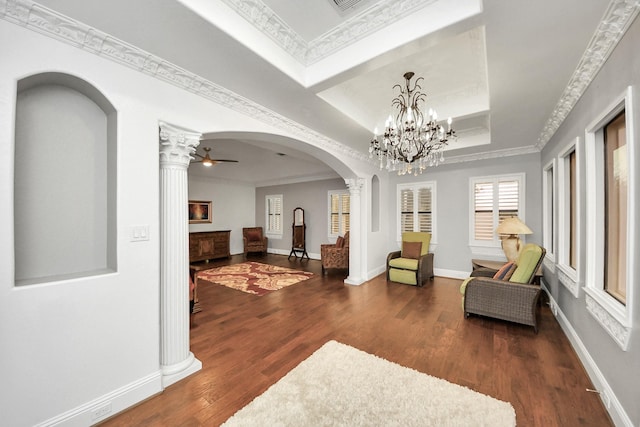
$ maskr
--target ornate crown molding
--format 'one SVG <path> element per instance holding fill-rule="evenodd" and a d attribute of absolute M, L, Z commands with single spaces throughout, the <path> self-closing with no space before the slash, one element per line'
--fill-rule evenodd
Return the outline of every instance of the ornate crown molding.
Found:
<path fill-rule="evenodd" d="M 578 282 L 571 277 L 560 267 L 558 270 L 558 278 L 560 282 L 568 289 L 575 298 L 579 298 L 579 293 L 580 287 Z"/>
<path fill-rule="evenodd" d="M 306 65 L 310 65 L 349 45 L 354 43 L 418 10 L 438 1 L 439 0 L 391 0 L 377 3 L 318 37 L 309 43 L 306 58 Z"/>
<path fill-rule="evenodd" d="M 270 38 L 283 49 L 303 65 L 308 66 L 349 45 L 354 43 L 410 14 L 439 0 L 389 0 L 375 4 L 318 37 L 308 42 L 295 31 L 272 10 L 260 0 L 221 0 L 253 26 Z"/>
<path fill-rule="evenodd" d="M 48 36 L 104 58 L 108 59 L 188 91 L 248 116 L 310 141 L 326 151 L 338 153 L 363 162 L 367 161 L 366 155 L 287 118 L 269 109 L 187 70 L 105 33 L 29 0 L 0 0 L 0 18 Z"/>
<path fill-rule="evenodd" d="M 612 0 L 607 9 L 594 35 L 588 45 L 578 65 L 538 139 L 537 147 L 541 150 L 552 137 L 571 111 L 604 64 L 627 30 L 640 11 L 640 2 L 636 0 Z"/>
<path fill-rule="evenodd" d="M 631 328 L 624 326 L 593 298 L 588 294 L 586 294 L 586 306 L 587 310 L 596 320 L 610 335 L 619 346 L 625 351 L 627 350 L 631 332 Z"/>
<path fill-rule="evenodd" d="M 511 148 L 470 154 L 447 157 L 445 155 L 445 160 L 444 164 L 451 164 L 498 158 L 530 154 L 535 153 L 539 153 L 539 149 L 535 146 L 525 146 L 523 147 Z"/>

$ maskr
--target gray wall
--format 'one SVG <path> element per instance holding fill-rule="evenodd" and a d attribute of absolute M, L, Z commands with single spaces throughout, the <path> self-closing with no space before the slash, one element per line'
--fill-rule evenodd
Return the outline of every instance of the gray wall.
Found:
<path fill-rule="evenodd" d="M 640 425 L 640 407 L 637 403 L 640 399 L 640 355 L 639 336 L 637 328 L 631 334 L 629 346 L 627 352 L 622 350 L 586 309 L 585 292 L 580 288 L 579 297 L 575 298 L 559 281 L 557 274 L 545 270 L 545 280 L 558 307 L 572 331 L 574 340 L 580 340 L 594 368 L 600 371 L 633 425 Z M 637 51 L 640 44 L 640 22 L 637 18 L 606 63 L 552 139 L 544 148 L 542 154 L 542 164 L 546 164 L 558 155 L 560 150 L 579 136 L 584 147 L 585 128 L 630 85 L 635 85 L 635 105 L 638 105 L 638 84 L 640 84 L 640 56 Z M 580 277 L 585 278 L 586 260 L 586 248 L 584 236 L 586 236 L 586 209 L 584 192 L 580 200 L 579 212 L 581 217 L 579 234 L 583 237 L 579 258 Z M 584 150 L 578 157 L 579 180 L 583 193 L 586 176 Z M 632 303 L 635 308 L 634 325 L 638 325 L 640 318 L 640 293 L 637 289 L 638 283 L 627 284 L 637 288 Z M 636 126 L 636 140 L 627 142 L 637 146 L 640 115 L 636 107 L 634 117 L 628 117 Z M 640 200 L 640 189 L 637 182 L 630 182 L 631 190 L 635 195 L 636 200 Z M 640 263 L 637 250 L 634 262 L 635 270 L 635 277 L 639 277 Z M 630 241 L 639 242 L 640 238 L 636 227 L 636 236 L 629 236 Z M 637 158 L 634 160 L 636 171 L 639 166 Z"/>
<path fill-rule="evenodd" d="M 330 243 L 328 236 L 328 191 L 335 190 L 347 190 L 344 180 L 340 179 L 318 181 L 256 188 L 255 209 L 255 219 L 256 225 L 265 227 L 265 195 L 283 194 L 283 239 L 277 239 L 269 238 L 268 248 L 278 253 L 284 253 L 288 255 L 291 249 L 292 237 L 293 210 L 297 207 L 305 208 L 306 238 L 306 247 L 310 257 L 319 259 L 320 245 L 324 243 Z"/>
<path fill-rule="evenodd" d="M 469 201 L 469 178 L 474 177 L 521 173 L 525 173 L 525 221 L 534 233 L 526 237 L 526 241 L 542 244 L 541 193 L 541 170 L 539 153 L 515 156 L 470 162 L 439 165 L 418 176 L 401 176 L 391 175 L 388 197 L 390 201 L 388 218 L 393 226 L 389 230 L 389 240 L 395 244 L 397 225 L 395 211 L 397 184 L 410 182 L 435 181 L 437 198 L 437 246 L 434 252 L 434 268 L 456 272 L 471 272 L 471 261 L 473 257 L 469 245 L 469 218 L 471 214 L 471 207 Z"/>

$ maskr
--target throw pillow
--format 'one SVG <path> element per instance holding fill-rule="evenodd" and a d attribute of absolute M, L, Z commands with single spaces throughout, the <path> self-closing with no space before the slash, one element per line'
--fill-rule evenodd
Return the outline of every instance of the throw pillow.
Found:
<path fill-rule="evenodd" d="M 494 274 L 493 279 L 508 281 L 512 274 L 515 269 L 515 263 L 513 262 L 509 262 L 505 264 Z"/>
<path fill-rule="evenodd" d="M 422 246 L 422 242 L 403 242 L 402 251 L 402 258 L 419 259 L 421 255 Z"/>
<path fill-rule="evenodd" d="M 339 236 L 336 241 L 336 248 L 343 248 L 344 246 L 344 237 L 340 236 Z"/>

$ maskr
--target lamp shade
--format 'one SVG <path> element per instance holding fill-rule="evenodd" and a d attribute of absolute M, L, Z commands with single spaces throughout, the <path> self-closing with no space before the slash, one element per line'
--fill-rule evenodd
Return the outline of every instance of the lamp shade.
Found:
<path fill-rule="evenodd" d="M 496 234 L 506 234 L 510 235 L 527 234 L 533 234 L 532 230 L 517 217 L 510 217 L 503 220 L 499 225 L 496 230 Z"/>

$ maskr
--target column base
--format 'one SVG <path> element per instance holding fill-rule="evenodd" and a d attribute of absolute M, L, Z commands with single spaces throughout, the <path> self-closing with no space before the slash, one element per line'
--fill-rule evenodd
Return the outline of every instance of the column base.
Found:
<path fill-rule="evenodd" d="M 351 276 L 348 276 L 344 281 L 345 284 L 352 285 L 360 285 L 367 281 L 361 278 L 355 278 Z"/>
<path fill-rule="evenodd" d="M 193 374 L 202 369 L 202 362 L 199 360 L 190 352 L 188 357 L 185 361 L 172 365 L 161 366 L 162 378 L 162 385 L 163 389 Z"/>

